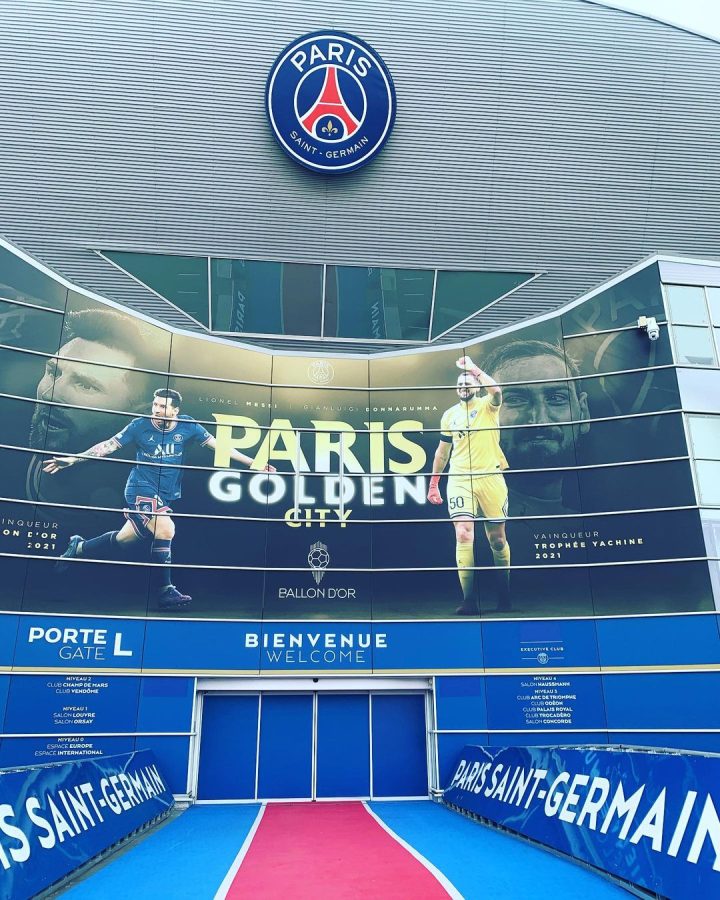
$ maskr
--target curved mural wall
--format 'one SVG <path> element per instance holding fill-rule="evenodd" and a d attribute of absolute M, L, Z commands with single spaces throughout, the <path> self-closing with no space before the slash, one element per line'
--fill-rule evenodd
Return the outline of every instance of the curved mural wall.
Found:
<path fill-rule="evenodd" d="M 4 426 L 0 455 L 0 551 L 4 558 L 4 609 L 153 617 L 170 610 L 199 618 L 366 619 L 451 619 L 457 616 L 543 617 L 698 611 L 714 607 L 700 521 L 696 504 L 667 329 L 653 342 L 635 327 L 639 313 L 665 318 L 657 268 L 654 264 L 570 310 L 463 347 L 404 352 L 369 358 L 272 355 L 249 347 L 171 331 L 65 288 L 4 251 L 0 319 L 0 406 Z M 70 545 L 73 558 L 57 561 Z"/>
<path fill-rule="evenodd" d="M 195 792 L 201 676 L 422 674 L 433 691 L 433 784 L 443 784 L 464 744 L 626 743 L 717 750 L 720 725 L 712 698 L 717 690 L 720 638 L 656 263 L 648 264 L 576 306 L 467 346 L 361 357 L 305 358 L 172 331 L 67 286 L 6 249 L 0 248 L 0 598 L 0 767 L 152 748 L 177 793 Z M 659 340 L 651 341 L 636 326 L 642 313 L 659 319 Z"/>

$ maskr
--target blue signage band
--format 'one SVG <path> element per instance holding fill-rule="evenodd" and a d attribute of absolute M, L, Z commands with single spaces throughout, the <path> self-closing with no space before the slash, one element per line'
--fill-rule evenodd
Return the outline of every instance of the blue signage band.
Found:
<path fill-rule="evenodd" d="M 266 110 L 272 131 L 284 152 L 296 162 L 313 171 L 329 174 L 343 174 L 357 169 L 366 164 L 381 150 L 393 127 L 396 110 L 396 95 L 391 75 L 382 59 L 367 43 L 352 35 L 338 31 L 320 31 L 301 36 L 289 44 L 278 56 L 269 73 L 266 88 Z"/>

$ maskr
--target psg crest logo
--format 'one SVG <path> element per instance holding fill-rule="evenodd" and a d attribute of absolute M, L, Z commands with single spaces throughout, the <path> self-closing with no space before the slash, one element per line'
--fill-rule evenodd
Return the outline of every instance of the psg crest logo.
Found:
<path fill-rule="evenodd" d="M 315 360 L 308 366 L 308 377 L 314 384 L 321 385 L 325 385 L 331 382 L 334 376 L 334 369 L 331 363 L 325 360 Z"/>
<path fill-rule="evenodd" d="M 312 170 L 328 174 L 343 174 L 363 166 L 375 156 L 388 138 L 394 122 L 396 105 L 394 87 L 390 74 L 381 58 L 369 45 L 356 37 L 342 32 L 324 31 L 302 36 L 291 43 L 280 53 L 269 74 L 266 91 L 267 114 L 274 134 L 284 151 L 297 162 Z"/>

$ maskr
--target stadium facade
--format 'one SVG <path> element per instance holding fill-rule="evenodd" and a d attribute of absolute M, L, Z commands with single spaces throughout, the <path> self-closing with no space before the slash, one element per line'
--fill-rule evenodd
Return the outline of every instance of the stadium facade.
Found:
<path fill-rule="evenodd" d="M 179 796 L 202 800 L 422 796 L 443 785 L 463 745 L 620 744 L 718 751 L 720 475 L 720 279 L 718 86 L 720 46 L 706 37 L 584 0 L 427 4 L 363 2 L 200 3 L 10 2 L 0 9 L 3 134 L 0 187 L 0 564 L 1 768 L 151 747 Z M 330 165 L 364 151 L 361 134 L 377 99 L 341 47 L 354 45 L 395 84 L 373 158 L 341 172 L 312 171 L 275 134 L 269 80 L 286 46 L 314 34 L 289 94 L 305 143 Z"/>

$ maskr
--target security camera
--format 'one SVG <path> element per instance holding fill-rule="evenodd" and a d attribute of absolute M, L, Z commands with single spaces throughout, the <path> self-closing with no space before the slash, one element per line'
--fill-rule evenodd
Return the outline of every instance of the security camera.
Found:
<path fill-rule="evenodd" d="M 642 315 L 637 319 L 637 327 L 647 333 L 649 340 L 654 341 L 658 340 L 660 335 L 660 328 L 655 318 Z"/>

